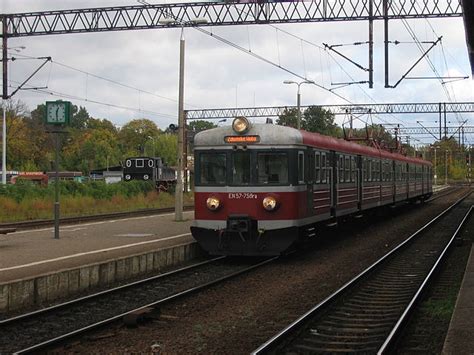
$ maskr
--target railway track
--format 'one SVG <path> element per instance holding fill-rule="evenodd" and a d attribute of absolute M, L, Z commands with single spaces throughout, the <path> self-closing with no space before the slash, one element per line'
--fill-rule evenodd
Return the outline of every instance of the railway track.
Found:
<path fill-rule="evenodd" d="M 394 345 L 418 299 L 466 221 L 470 217 L 474 198 L 467 194 L 382 258 L 256 350 L 252 354 L 289 353 L 385 353 Z"/>
<path fill-rule="evenodd" d="M 73 224 L 85 222 L 106 220 L 108 219 L 125 218 L 167 213 L 174 212 L 174 207 L 169 208 L 151 209 L 147 209 L 132 211 L 111 213 L 74 217 L 66 217 L 60 218 L 60 224 Z M 54 220 L 37 220 L 6 223 L 0 223 L 0 229 L 7 229 L 12 228 L 20 230 L 30 229 L 42 227 L 49 227 L 54 226 Z M 192 211 L 195 206 L 184 206 L 184 211 Z"/>
<path fill-rule="evenodd" d="M 0 320 L 0 354 L 15 353 L 21 354 L 35 352 L 84 332 L 147 309 L 159 307 L 159 305 L 189 294 L 231 278 L 271 262 L 277 258 L 241 260 L 220 257 L 164 274 L 156 276 L 51 307 L 7 319 Z"/>

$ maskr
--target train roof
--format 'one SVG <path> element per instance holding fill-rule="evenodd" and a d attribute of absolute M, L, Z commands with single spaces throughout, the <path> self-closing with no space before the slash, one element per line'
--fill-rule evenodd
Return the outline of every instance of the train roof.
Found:
<path fill-rule="evenodd" d="M 352 142 L 320 134 L 297 129 L 290 127 L 271 124 L 252 124 L 248 132 L 241 136 L 259 136 L 259 142 L 247 145 L 263 145 L 267 146 L 282 145 L 306 145 L 327 150 L 333 150 L 343 152 L 348 154 L 365 155 L 380 158 L 391 159 L 413 163 L 431 165 L 431 163 L 422 159 L 413 157 L 409 157 L 396 153 L 392 153 L 384 150 L 362 145 Z M 194 144 L 195 148 L 204 147 L 228 146 L 233 144 L 224 142 L 224 137 L 237 135 L 233 130 L 231 126 L 224 126 L 203 131 L 196 134 L 194 138 Z"/>

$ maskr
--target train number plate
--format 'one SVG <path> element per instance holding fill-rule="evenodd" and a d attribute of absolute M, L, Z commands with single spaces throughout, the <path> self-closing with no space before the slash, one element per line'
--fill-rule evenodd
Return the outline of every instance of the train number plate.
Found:
<path fill-rule="evenodd" d="M 228 196 L 229 199 L 257 199 L 257 195 L 253 193 L 229 193 Z"/>

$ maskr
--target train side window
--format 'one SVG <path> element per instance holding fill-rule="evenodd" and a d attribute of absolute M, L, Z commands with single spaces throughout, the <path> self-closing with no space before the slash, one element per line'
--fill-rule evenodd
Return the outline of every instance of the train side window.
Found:
<path fill-rule="evenodd" d="M 368 180 L 368 162 L 367 158 L 363 158 L 363 178 L 364 182 L 367 182 Z"/>
<path fill-rule="evenodd" d="M 345 166 L 344 164 L 345 170 L 345 182 L 350 182 L 351 170 L 350 158 L 349 156 L 345 156 Z"/>
<path fill-rule="evenodd" d="M 310 182 L 314 183 L 315 175 L 315 155 L 314 155 L 311 150 L 308 154 L 308 177 L 308 182 Z"/>
<path fill-rule="evenodd" d="M 259 184 L 288 184 L 288 157 L 287 153 L 281 152 L 262 152 L 257 154 L 257 164 L 258 178 L 257 180 Z M 304 155 L 301 151 L 303 159 L 304 162 Z"/>
<path fill-rule="evenodd" d="M 131 160 L 129 159 L 127 159 L 126 162 L 126 167 L 130 168 L 132 164 Z"/>
<path fill-rule="evenodd" d="M 144 166 L 144 159 L 136 159 L 136 167 L 139 168 L 143 168 Z"/>
<path fill-rule="evenodd" d="M 224 185 L 226 182 L 226 153 L 201 153 L 199 161 L 200 167 L 200 180 L 201 184 L 206 185 Z"/>
<path fill-rule="evenodd" d="M 351 182 L 355 182 L 356 180 L 356 170 L 355 157 L 351 157 Z"/>
<path fill-rule="evenodd" d="M 328 180 L 329 169 L 328 168 L 328 162 L 327 158 L 326 153 L 321 153 L 321 175 L 322 173 L 321 179 L 321 183 L 322 183 L 326 184 Z"/>
<path fill-rule="evenodd" d="M 376 160 L 373 160 L 372 163 L 373 172 L 372 177 L 372 181 L 376 181 L 378 180 L 377 177 L 377 164 Z"/>
<path fill-rule="evenodd" d="M 375 168 L 375 179 L 376 181 L 380 181 L 380 162 L 379 160 L 375 160 L 374 162 Z"/>
<path fill-rule="evenodd" d="M 339 164 L 338 168 L 339 172 L 339 182 L 344 182 L 344 159 L 343 155 L 340 155 L 339 158 Z"/>
<path fill-rule="evenodd" d="M 371 182 L 372 167 L 371 164 L 372 163 L 371 159 L 367 159 L 367 181 L 370 182 Z"/>
<path fill-rule="evenodd" d="M 300 183 L 304 183 L 304 152 L 300 151 L 298 153 L 298 182 Z"/>
<path fill-rule="evenodd" d="M 320 183 L 321 181 L 321 161 L 321 157 L 319 152 L 315 152 L 315 156 L 314 154 L 315 160 L 315 181 L 316 183 Z"/>

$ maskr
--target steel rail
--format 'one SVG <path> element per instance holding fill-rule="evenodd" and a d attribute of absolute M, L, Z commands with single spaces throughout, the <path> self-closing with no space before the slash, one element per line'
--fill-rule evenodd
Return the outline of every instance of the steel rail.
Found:
<path fill-rule="evenodd" d="M 36 316 L 53 310 L 57 310 L 75 304 L 108 294 L 131 287 L 146 283 L 157 279 L 166 277 L 172 274 L 174 274 L 217 261 L 224 258 L 223 256 L 219 257 L 208 260 L 164 273 L 144 279 L 136 281 L 109 289 L 88 295 L 82 297 L 41 309 L 26 313 L 13 317 L 1 320 L 0 321 L 0 326 L 6 325 L 15 321 L 22 320 Z"/>
<path fill-rule="evenodd" d="M 263 261 L 206 283 L 199 285 L 147 304 L 102 320 L 86 326 L 42 342 L 14 352 L 14 354 L 24 354 L 38 351 L 46 348 L 50 346 L 64 341 L 72 337 L 118 320 L 129 314 L 148 308 L 154 307 L 204 289 L 270 263 L 280 257 L 272 257 Z M 16 317 L 5 320 L 0 322 L 0 326 L 13 322 L 27 318 L 34 317 L 40 314 L 77 304 L 88 300 L 110 294 L 119 290 L 136 286 L 147 283 L 151 281 L 184 271 L 227 258 L 222 256 L 210 260 L 173 271 L 142 280 L 84 297 L 42 310 L 40 310 Z"/>
<path fill-rule="evenodd" d="M 435 217 L 430 221 L 415 232 L 400 244 L 371 265 L 330 295 L 277 334 L 251 353 L 253 355 L 260 355 L 268 352 L 279 342 L 286 338 L 289 333 L 293 332 L 302 327 L 305 322 L 311 317 L 336 300 L 336 298 L 348 290 L 374 270 L 398 251 L 404 247 L 430 226 L 444 216 L 465 199 L 473 192 L 471 190 L 450 206 Z"/>
<path fill-rule="evenodd" d="M 467 219 L 470 215 L 472 211 L 474 206 L 471 206 L 447 244 L 439 257 L 414 296 L 386 339 L 378 351 L 378 354 L 383 354 L 387 352 L 393 345 L 395 340 L 396 340 L 402 329 L 402 327 L 407 321 L 409 315 L 413 312 L 415 305 L 419 300 L 422 293 L 426 288 L 433 275 L 437 270 L 439 266 L 443 260 L 446 256 L 448 250 L 452 245 L 455 239 L 464 225 Z"/>

